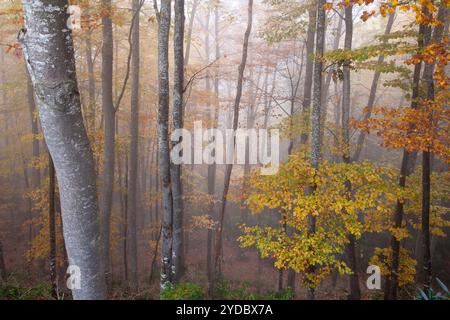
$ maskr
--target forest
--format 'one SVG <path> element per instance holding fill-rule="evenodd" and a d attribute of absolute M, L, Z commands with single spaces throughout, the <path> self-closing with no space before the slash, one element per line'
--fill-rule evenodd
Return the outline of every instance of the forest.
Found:
<path fill-rule="evenodd" d="M 449 0 L 0 0 L 0 300 L 449 300 L 450 270 L 450 134 Z"/>

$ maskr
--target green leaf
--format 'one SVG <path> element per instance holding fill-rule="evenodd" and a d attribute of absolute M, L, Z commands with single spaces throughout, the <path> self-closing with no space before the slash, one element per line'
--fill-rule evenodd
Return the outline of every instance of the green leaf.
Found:
<path fill-rule="evenodd" d="M 438 278 L 436 278 L 436 280 L 439 286 L 448 294 L 450 294 L 448 287 Z"/>

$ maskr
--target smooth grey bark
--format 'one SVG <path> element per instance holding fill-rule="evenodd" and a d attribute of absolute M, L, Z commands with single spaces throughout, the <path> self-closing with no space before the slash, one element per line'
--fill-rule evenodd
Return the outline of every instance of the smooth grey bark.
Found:
<path fill-rule="evenodd" d="M 129 281 L 130 289 L 134 292 L 138 292 L 138 265 L 137 242 L 137 227 L 136 223 L 137 205 L 137 185 L 138 163 L 139 124 L 139 98 L 140 54 L 140 34 L 139 30 L 140 26 L 140 0 L 132 0 L 132 13 L 133 17 L 131 34 L 132 38 L 131 79 L 131 105 L 130 138 L 130 149 L 129 164 L 127 202 L 127 257 L 129 260 Z"/>
<path fill-rule="evenodd" d="M 101 256 L 97 196 L 93 155 L 83 122 L 77 82 L 72 34 L 66 27 L 68 16 L 66 10 L 68 5 L 67 1 L 33 0 L 24 0 L 23 4 L 25 17 L 25 27 L 20 38 L 27 66 L 33 85 L 42 128 L 47 145 L 55 166 L 61 200 L 63 231 L 69 264 L 80 269 L 80 287 L 72 289 L 73 299 L 102 299 L 106 298 L 103 260 Z"/>
<path fill-rule="evenodd" d="M 209 293 L 213 297 L 215 288 L 215 283 L 218 276 L 219 265 L 222 248 L 222 239 L 223 227 L 226 204 L 226 199 L 228 194 L 233 164 L 227 164 L 225 168 L 224 187 L 221 199 L 219 211 L 219 221 L 215 237 L 215 246 L 213 272 L 210 283 Z M 233 123 L 232 128 L 235 133 L 238 127 L 240 101 L 241 101 L 244 76 L 247 61 L 249 40 L 252 28 L 253 16 L 253 0 L 248 0 L 248 18 L 247 25 L 244 37 L 242 57 L 238 70 L 238 77 L 236 95 L 233 107 Z"/>
<path fill-rule="evenodd" d="M 306 125 L 309 120 L 309 117 L 311 105 L 311 99 L 313 80 L 314 56 L 314 52 L 316 25 L 316 17 L 317 13 L 316 8 L 308 10 L 309 19 L 307 31 L 306 48 L 306 60 L 305 75 L 303 97 L 303 113 L 306 119 L 308 119 L 305 124 Z M 304 132 L 301 136 L 301 143 L 303 144 L 308 141 L 308 134 Z"/>
<path fill-rule="evenodd" d="M 351 61 L 346 60 L 343 65 L 343 83 L 341 123 L 343 135 L 343 163 L 351 163 L 350 154 L 350 128 L 349 123 L 350 115 L 351 81 L 350 65 Z M 357 251 L 355 235 L 349 234 L 346 249 L 349 268 L 353 271 L 349 278 L 350 293 L 348 297 L 351 300 L 359 300 L 361 295 L 360 292 L 358 271 L 357 262 Z M 352 48 L 353 34 L 353 5 L 350 5 L 344 8 L 345 27 L 344 50 L 350 51 Z M 345 185 L 349 193 L 351 192 L 351 185 L 349 181 L 345 181 Z"/>
<path fill-rule="evenodd" d="M 315 169 L 319 169 L 319 163 L 322 157 L 320 128 L 321 124 L 322 94 L 322 80 L 323 66 L 322 57 L 324 53 L 325 37 L 325 31 L 326 15 L 324 6 L 326 2 L 325 0 L 319 0 L 317 4 L 317 18 L 316 33 L 315 54 L 316 58 L 314 61 L 313 84 L 312 108 L 311 117 L 311 126 L 312 130 L 311 139 L 311 152 L 310 159 L 312 167 Z M 308 219 L 307 232 L 311 234 L 315 233 L 315 217 L 309 215 Z M 315 297 L 315 290 L 311 286 L 308 290 L 308 299 L 313 300 Z M 315 186 L 312 186 L 306 191 L 310 194 L 314 192 Z M 308 272 L 314 272 L 314 266 L 312 266 Z"/>
<path fill-rule="evenodd" d="M 169 68 L 168 47 L 171 18 L 171 0 L 161 0 L 161 9 L 157 12 L 158 26 L 158 79 L 159 83 L 158 102 L 158 136 L 159 158 L 159 168 L 161 180 L 163 216 L 162 231 L 162 251 L 161 260 L 162 258 L 160 285 L 162 291 L 170 284 L 173 283 L 172 264 L 173 224 L 173 205 L 171 185 L 170 162 L 169 137 L 168 129 L 169 121 Z"/>
<path fill-rule="evenodd" d="M 376 70 L 373 77 L 367 105 L 367 112 L 364 116 L 363 121 L 370 119 L 373 109 L 375 103 L 377 90 L 379 81 L 381 75 L 381 71 Z M 363 147 L 366 135 L 365 132 L 361 131 L 357 138 L 356 147 L 352 160 L 354 161 L 358 161 L 360 157 Z M 395 13 L 390 13 L 387 24 L 385 30 L 384 35 L 390 34 L 395 18 Z M 380 55 L 378 58 L 377 64 L 380 65 L 384 62 L 384 55 Z"/>
<path fill-rule="evenodd" d="M 102 70 L 101 74 L 102 84 L 102 104 L 104 128 L 104 143 L 103 166 L 103 185 L 101 201 L 101 231 L 103 256 L 105 267 L 105 273 L 108 284 L 111 278 L 110 269 L 110 231 L 112 202 L 114 179 L 115 157 L 115 111 L 113 103 L 113 33 L 111 17 L 111 0 L 102 0 L 103 11 L 102 18 L 102 23 L 103 27 L 102 32 L 103 39 L 102 54 Z"/>
<path fill-rule="evenodd" d="M 174 7 L 174 78 L 173 105 L 172 120 L 174 129 L 181 129 L 183 126 L 183 102 L 184 80 L 184 25 L 185 21 L 184 8 L 184 0 L 175 0 Z M 183 249 L 183 206 L 181 176 L 181 165 L 176 165 L 172 163 L 170 168 L 173 206 L 173 233 L 172 256 L 172 278 L 175 283 L 179 281 L 182 273 Z M 171 143 L 173 148 L 182 141 L 176 141 Z"/>

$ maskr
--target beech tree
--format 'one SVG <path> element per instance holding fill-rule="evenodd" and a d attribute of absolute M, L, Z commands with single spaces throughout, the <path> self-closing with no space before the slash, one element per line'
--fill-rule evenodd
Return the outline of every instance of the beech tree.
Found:
<path fill-rule="evenodd" d="M 159 160 L 159 169 L 162 185 L 162 204 L 163 212 L 162 235 L 162 255 L 161 278 L 160 282 L 162 291 L 174 280 L 172 270 L 173 261 L 172 257 L 173 235 L 173 201 L 171 185 L 170 160 L 169 137 L 169 36 L 171 20 L 171 0 L 162 0 L 160 8 L 158 10 L 156 0 L 154 2 L 158 23 L 158 81 L 159 85 L 158 94 L 158 138 Z"/>
<path fill-rule="evenodd" d="M 68 17 L 67 11 L 68 1 L 41 0 L 37 1 L 23 1 L 25 25 L 20 36 L 24 56 L 34 89 L 41 124 L 49 151 L 54 163 L 60 194 L 65 244 L 70 265 L 79 268 L 80 288 L 72 288 L 73 299 L 105 299 L 105 287 L 104 268 L 101 257 L 98 211 L 94 164 L 93 157 L 82 116 L 77 82 L 72 34 L 66 25 Z"/>

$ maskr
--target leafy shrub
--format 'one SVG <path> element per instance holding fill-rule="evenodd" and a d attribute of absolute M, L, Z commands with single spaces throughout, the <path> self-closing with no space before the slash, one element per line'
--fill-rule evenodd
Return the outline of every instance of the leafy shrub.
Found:
<path fill-rule="evenodd" d="M 203 288 L 199 285 L 194 283 L 184 282 L 186 283 L 181 283 L 174 285 L 170 285 L 164 289 L 161 293 L 161 300 L 200 300 L 204 299 L 204 293 Z"/>
<path fill-rule="evenodd" d="M 41 282 L 33 285 L 25 284 L 23 280 L 17 275 L 11 274 L 8 278 L 0 287 L 0 300 L 34 300 L 51 299 L 51 287 L 49 283 Z"/>

